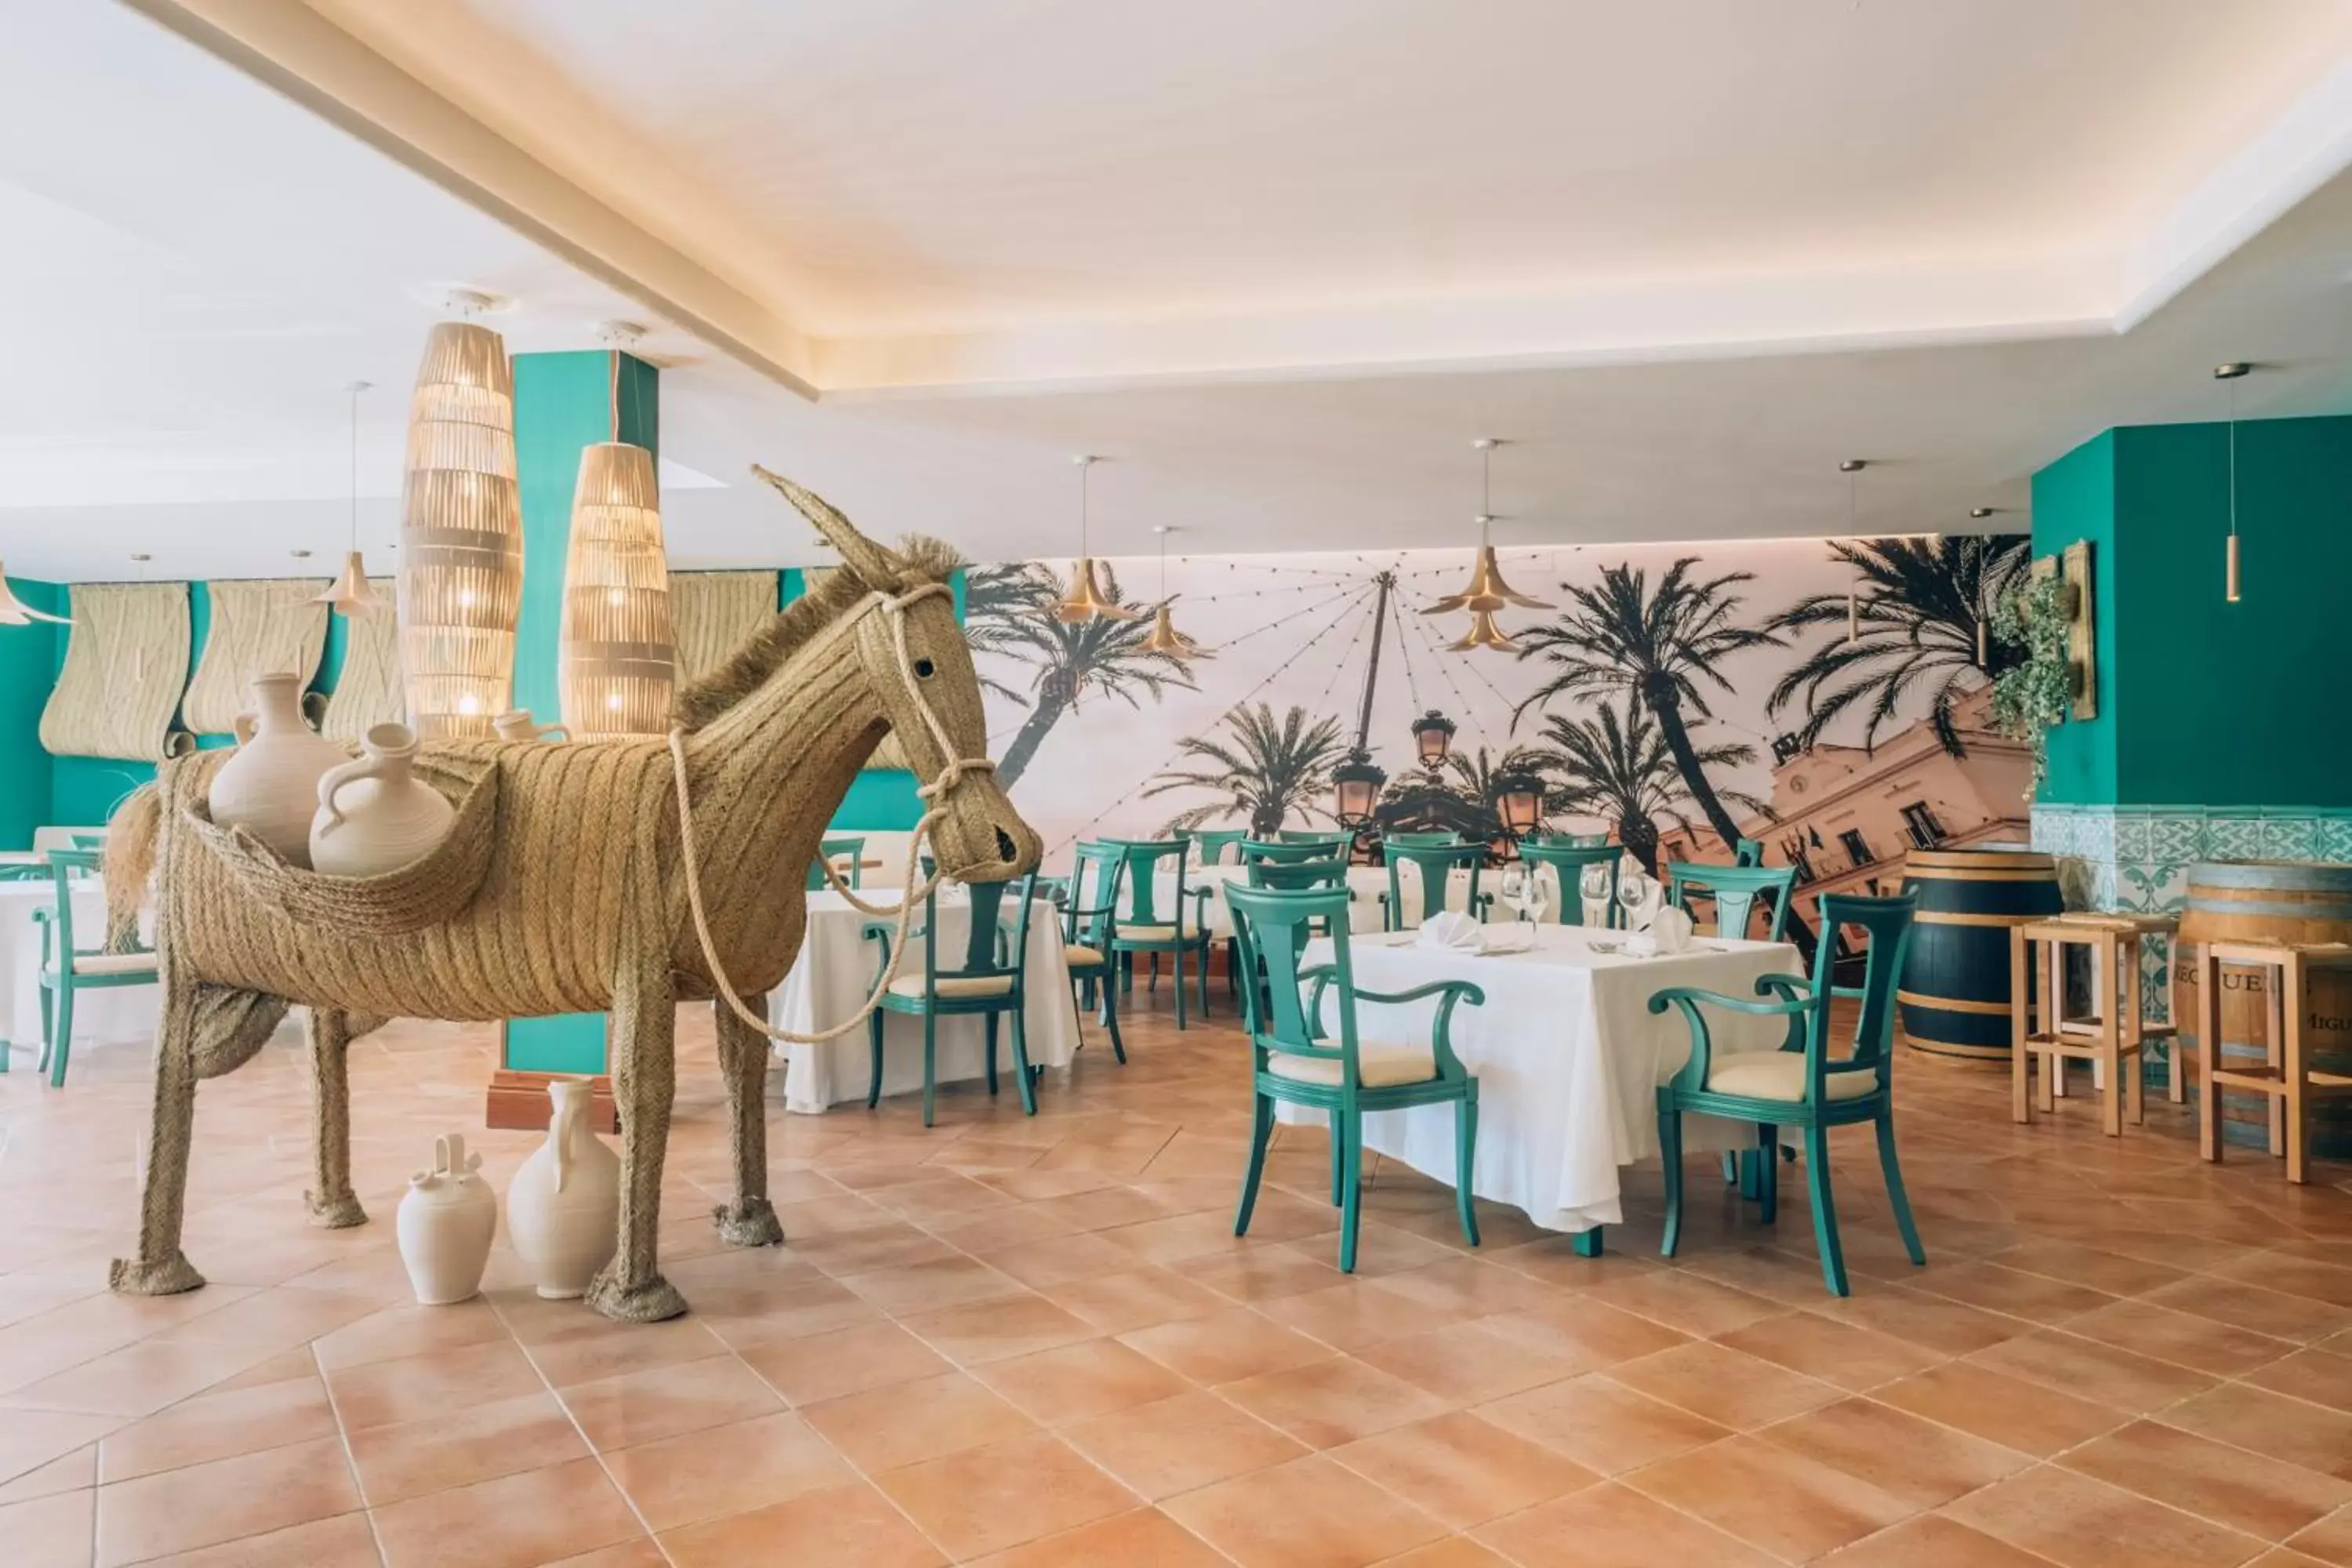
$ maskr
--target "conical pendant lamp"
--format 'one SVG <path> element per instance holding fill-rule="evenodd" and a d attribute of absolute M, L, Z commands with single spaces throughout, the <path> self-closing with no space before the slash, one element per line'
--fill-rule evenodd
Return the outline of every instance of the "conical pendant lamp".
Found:
<path fill-rule="evenodd" d="M 2246 362 L 2229 362 L 2214 368 L 2214 378 L 2229 383 L 2228 466 L 2228 531 L 2225 546 L 2225 603 L 2241 603 L 2240 541 L 2238 526 L 2236 474 L 2238 405 L 2238 383 L 2252 373 L 2255 366 Z"/>
<path fill-rule="evenodd" d="M 0 568 L 0 625 L 22 626 L 38 622 L 66 625 L 73 624 L 69 617 L 52 615 L 33 609 L 19 600 L 6 583 L 4 568 Z"/>
<path fill-rule="evenodd" d="M 348 617 L 364 616 L 383 607 L 382 599 L 370 585 L 358 540 L 358 493 L 359 396 L 372 385 L 364 381 L 354 381 L 346 387 L 351 395 L 351 474 L 350 539 L 345 567 L 336 581 L 310 602 L 325 605 Z"/>
<path fill-rule="evenodd" d="M 1081 477 L 1081 551 L 1075 561 L 1068 588 L 1052 613 L 1056 621 L 1065 624 L 1080 624 L 1096 619 L 1140 620 L 1142 613 L 1127 609 L 1103 593 L 1095 576 L 1095 564 L 1088 552 L 1089 537 L 1088 474 L 1097 458 L 1083 454 L 1073 458 Z"/>
<path fill-rule="evenodd" d="M 1517 652 L 1517 646 L 1513 636 L 1501 630 L 1495 622 L 1493 610 L 1480 609 L 1473 612 L 1471 626 L 1461 638 L 1446 645 L 1450 651 L 1468 651 L 1486 648 Z"/>
<path fill-rule="evenodd" d="M 1171 617 L 1171 602 L 1167 595 L 1166 575 L 1167 535 L 1174 531 L 1167 525 L 1158 525 L 1153 530 L 1160 538 L 1160 601 L 1156 608 L 1153 629 L 1139 646 L 1143 651 L 1163 654 L 1180 659 L 1213 657 L 1210 651 L 1200 647 L 1194 640 L 1174 627 Z"/>
<path fill-rule="evenodd" d="M 1486 618 L 1483 631 L 1476 622 L 1459 647 L 1516 646 L 1493 626 L 1492 613 L 1507 607 L 1551 608 L 1554 605 L 1515 592 L 1502 577 L 1491 541 L 1491 453 L 1499 443 L 1492 437 L 1480 437 L 1472 444 L 1482 458 L 1482 506 L 1476 519 L 1482 535 L 1471 582 L 1463 592 L 1441 599 L 1423 609 L 1423 615 L 1435 616 L 1465 609 Z M 1502 637 L 1500 644 L 1480 639 L 1487 637 Z"/>
<path fill-rule="evenodd" d="M 1867 467 L 1866 459 L 1849 458 L 1840 461 L 1840 471 L 1849 478 L 1849 540 L 1853 538 L 1858 529 L 1858 474 Z M 1859 578 L 1849 585 L 1847 610 L 1847 632 L 1845 641 L 1848 647 L 1856 646 L 1861 640 L 1861 616 L 1859 595 Z"/>

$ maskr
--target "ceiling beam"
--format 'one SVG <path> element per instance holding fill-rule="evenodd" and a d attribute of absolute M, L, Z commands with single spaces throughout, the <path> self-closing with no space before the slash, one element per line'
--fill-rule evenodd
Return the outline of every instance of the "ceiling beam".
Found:
<path fill-rule="evenodd" d="M 125 4 L 253 79 L 294 100 L 595 279 L 803 397 L 815 398 L 811 342 L 775 311 L 527 153 L 299 0 L 124 0 Z"/>

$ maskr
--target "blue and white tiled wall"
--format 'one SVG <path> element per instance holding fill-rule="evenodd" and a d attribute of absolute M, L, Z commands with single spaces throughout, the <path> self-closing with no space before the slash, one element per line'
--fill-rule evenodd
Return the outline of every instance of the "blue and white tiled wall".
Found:
<path fill-rule="evenodd" d="M 2352 810 L 2286 807 L 2211 809 L 2190 806 L 2116 807 L 2036 805 L 2032 811 L 2032 846 L 2057 858 L 2067 908 L 2136 913 L 2178 912 L 2183 908 L 2189 868 L 2200 860 L 2263 858 L 2352 862 Z M 2144 982 L 2151 1015 L 2160 1016 L 2166 1004 L 2167 943 L 2147 942 L 2143 951 Z"/>

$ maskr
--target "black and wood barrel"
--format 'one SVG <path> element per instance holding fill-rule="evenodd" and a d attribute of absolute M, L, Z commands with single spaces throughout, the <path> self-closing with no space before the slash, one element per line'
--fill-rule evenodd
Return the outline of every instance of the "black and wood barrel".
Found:
<path fill-rule="evenodd" d="M 2027 850 L 1914 850 L 1906 858 L 1903 891 L 1917 896 L 1918 908 L 1897 994 L 1903 1032 L 1914 1048 L 1935 1054 L 2006 1062 L 2011 1055 L 2011 929 L 2056 915 L 2063 909 L 2055 861 L 2051 856 Z"/>
<path fill-rule="evenodd" d="M 2199 862 L 2190 868 L 2179 931 L 2182 947 L 2205 940 L 2319 943 L 2352 942 L 2352 864 L 2272 860 Z M 2254 1067 L 2268 1062 L 2270 994 L 2276 971 L 2223 966 L 2221 1056 L 2224 1066 Z M 2313 1068 L 2352 1073 L 2352 975 L 2333 967 L 2311 971 L 2303 1026 Z M 2352 1161 L 2352 1099 L 2331 1097 L 2312 1100 L 2309 1148 L 2314 1157 Z M 2224 1090 L 2222 1135 L 2233 1144 L 2267 1148 L 2271 1097 Z M 2199 986 L 2201 969 L 2192 956 L 2176 953 L 2174 969 L 2181 1047 L 2194 1052 L 2200 1018 Z"/>

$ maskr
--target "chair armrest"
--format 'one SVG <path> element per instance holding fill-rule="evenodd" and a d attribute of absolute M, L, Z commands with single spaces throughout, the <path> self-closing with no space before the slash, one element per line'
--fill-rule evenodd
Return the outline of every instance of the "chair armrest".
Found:
<path fill-rule="evenodd" d="M 1792 1038 L 1800 1031 L 1801 1016 L 1810 1006 L 1810 1002 L 1795 999 L 1769 1002 L 1750 1000 L 1693 987 L 1672 987 L 1652 994 L 1647 1006 L 1652 1015 L 1663 1014 L 1669 1005 L 1680 1007 L 1692 1038 L 1691 1056 L 1671 1083 L 1677 1089 L 1697 1090 L 1704 1089 L 1710 1069 L 1713 1048 L 1710 1028 L 1699 1005 L 1703 1004 L 1749 1016 L 1790 1017 Z M 1766 975 L 1759 980 L 1759 990 L 1768 989 L 1766 982 L 1788 978 Z"/>
<path fill-rule="evenodd" d="M 1432 1034 L 1433 1055 L 1442 1078 L 1455 1081 L 1469 1076 L 1452 1048 L 1450 1035 L 1454 1010 L 1459 1005 L 1484 1005 L 1484 990 L 1474 983 L 1459 980 L 1443 980 L 1416 986 L 1402 992 L 1385 993 L 1358 989 L 1357 998 L 1389 1005 L 1406 1004 L 1435 995 L 1441 998 L 1433 1020 Z"/>

